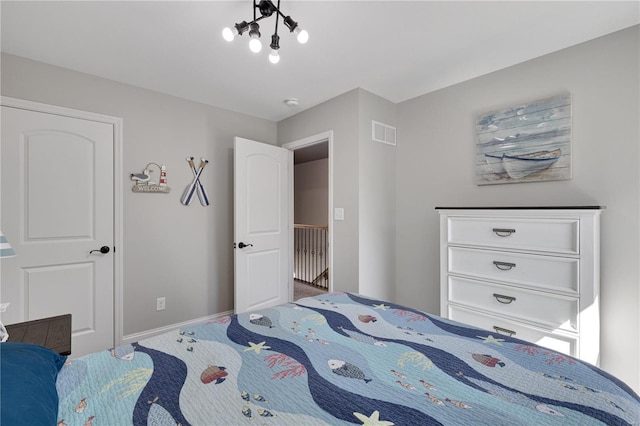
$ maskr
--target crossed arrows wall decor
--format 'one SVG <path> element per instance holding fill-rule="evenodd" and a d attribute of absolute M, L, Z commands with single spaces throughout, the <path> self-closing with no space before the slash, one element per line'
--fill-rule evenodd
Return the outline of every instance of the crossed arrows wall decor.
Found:
<path fill-rule="evenodd" d="M 200 181 L 200 177 L 204 169 L 208 162 L 205 158 L 201 158 L 200 164 L 198 169 L 195 168 L 194 157 L 187 157 L 186 159 L 192 171 L 194 177 L 192 182 L 185 190 L 181 198 L 181 203 L 186 206 L 190 205 L 195 191 L 196 192 L 202 206 L 208 206 L 210 203 L 204 187 Z"/>

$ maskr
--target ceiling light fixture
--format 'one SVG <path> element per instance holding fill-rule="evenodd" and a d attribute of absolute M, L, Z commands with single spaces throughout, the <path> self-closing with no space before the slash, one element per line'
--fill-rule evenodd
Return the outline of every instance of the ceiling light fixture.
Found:
<path fill-rule="evenodd" d="M 225 28 L 222 32 L 223 38 L 228 41 L 233 41 L 236 35 L 241 35 L 248 30 L 250 39 L 249 47 L 252 52 L 256 53 L 260 52 L 262 48 L 260 29 L 258 21 L 271 16 L 276 13 L 275 31 L 271 38 L 269 59 L 271 63 L 277 64 L 280 60 L 279 51 L 280 46 L 279 44 L 280 38 L 278 34 L 278 19 L 282 16 L 283 22 L 290 32 L 295 34 L 299 43 L 303 44 L 307 42 L 309 37 L 308 32 L 304 30 L 289 16 L 285 16 L 280 10 L 280 0 L 278 0 L 277 6 L 270 0 L 253 0 L 253 20 L 248 23 L 244 21 L 237 23 L 232 27 Z M 260 16 L 257 17 L 256 9 L 260 12 Z"/>

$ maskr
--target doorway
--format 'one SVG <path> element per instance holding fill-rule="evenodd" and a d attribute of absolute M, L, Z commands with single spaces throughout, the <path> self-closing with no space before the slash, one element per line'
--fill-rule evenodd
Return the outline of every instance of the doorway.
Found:
<path fill-rule="evenodd" d="M 293 151 L 294 156 L 293 189 L 293 212 L 294 244 L 292 252 L 294 269 L 294 279 L 293 300 L 325 293 L 332 291 L 332 228 L 330 218 L 333 204 L 332 171 L 332 143 L 333 135 L 330 131 L 284 145 L 283 147 Z"/>

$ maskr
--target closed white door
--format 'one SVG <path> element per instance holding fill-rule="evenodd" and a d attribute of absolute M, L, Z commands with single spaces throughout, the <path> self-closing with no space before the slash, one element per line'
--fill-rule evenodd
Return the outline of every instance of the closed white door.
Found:
<path fill-rule="evenodd" d="M 293 155 L 291 151 L 275 146 L 236 137 L 234 143 L 234 198 L 235 282 L 235 312 L 239 313 L 268 307 L 288 302 L 292 283 L 291 242 L 290 198 Z"/>
<path fill-rule="evenodd" d="M 1 302 L 10 302 L 9 308 L 2 315 L 2 321 L 8 324 L 68 313 L 72 313 L 72 355 L 77 356 L 114 346 L 114 167 L 114 127 L 110 124 L 6 106 L 2 106 L 1 175 L 1 229 L 17 253 L 16 257 L 2 260 L 0 298 Z M 110 250 L 103 254 L 98 250 L 104 246 Z"/>

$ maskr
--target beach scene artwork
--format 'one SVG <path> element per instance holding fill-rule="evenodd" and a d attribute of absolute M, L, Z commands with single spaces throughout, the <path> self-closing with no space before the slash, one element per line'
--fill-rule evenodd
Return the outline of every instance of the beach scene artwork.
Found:
<path fill-rule="evenodd" d="M 551 97 L 504 109 L 481 114 L 477 117 L 476 124 L 477 143 L 476 148 L 476 181 L 478 185 L 565 180 L 571 178 L 571 98 L 568 92 Z"/>

